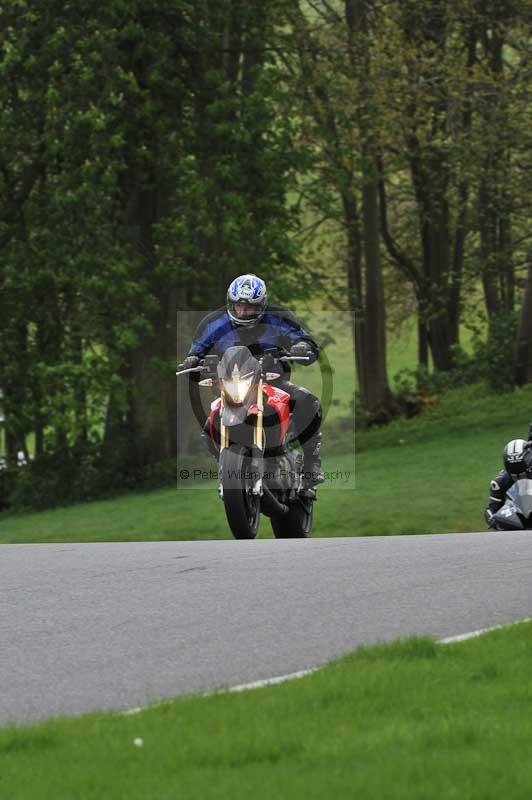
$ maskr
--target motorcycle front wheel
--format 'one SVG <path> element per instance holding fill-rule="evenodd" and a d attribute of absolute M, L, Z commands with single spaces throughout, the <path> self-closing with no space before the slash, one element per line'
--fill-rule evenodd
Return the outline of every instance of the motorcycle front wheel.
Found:
<path fill-rule="evenodd" d="M 260 518 L 260 497 L 252 494 L 253 477 L 251 473 L 251 461 L 244 448 L 240 446 L 233 445 L 222 451 L 220 467 L 223 490 L 223 500 L 227 519 L 232 533 L 235 539 L 253 539 L 257 536 Z"/>

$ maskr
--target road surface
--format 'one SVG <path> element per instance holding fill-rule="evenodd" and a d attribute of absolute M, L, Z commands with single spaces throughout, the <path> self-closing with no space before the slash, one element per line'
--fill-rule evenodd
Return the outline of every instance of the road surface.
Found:
<path fill-rule="evenodd" d="M 0 724 L 31 721 L 55 715 L 75 715 L 98 709 L 126 709 L 181 694 L 232 686 L 315 667 L 364 643 L 380 642 L 416 634 L 444 637 L 532 616 L 532 534 L 491 532 L 478 534 L 297 540 L 15 545 L 0 545 Z"/>

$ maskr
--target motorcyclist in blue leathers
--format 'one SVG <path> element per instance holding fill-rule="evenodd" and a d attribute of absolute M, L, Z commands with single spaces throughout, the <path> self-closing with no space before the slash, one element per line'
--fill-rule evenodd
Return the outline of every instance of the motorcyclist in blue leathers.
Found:
<path fill-rule="evenodd" d="M 201 359 L 211 354 L 221 356 L 230 347 L 239 345 L 247 347 L 255 357 L 261 357 L 267 350 L 278 349 L 288 352 L 291 356 L 309 357 L 308 365 L 317 360 L 319 353 L 319 345 L 290 312 L 280 306 L 269 303 L 265 281 L 255 275 L 245 274 L 234 279 L 228 288 L 226 305 L 209 314 L 200 322 L 183 365 L 184 369 L 196 367 Z M 304 463 L 304 480 L 301 495 L 310 499 L 316 499 L 315 487 L 324 480 L 320 459 L 321 436 L 320 428 L 322 416 L 320 400 L 309 391 L 291 382 L 289 368 L 284 367 L 284 374 L 272 383 L 289 394 L 294 432 L 293 438 L 299 441 L 303 451 Z"/>

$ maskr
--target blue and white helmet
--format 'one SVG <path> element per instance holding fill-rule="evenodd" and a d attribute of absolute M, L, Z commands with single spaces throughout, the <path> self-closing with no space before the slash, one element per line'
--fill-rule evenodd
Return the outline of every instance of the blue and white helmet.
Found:
<path fill-rule="evenodd" d="M 235 324 L 250 326 L 256 324 L 262 317 L 267 307 L 267 291 L 265 281 L 253 274 L 245 274 L 236 278 L 231 282 L 227 294 L 227 312 L 230 318 Z"/>

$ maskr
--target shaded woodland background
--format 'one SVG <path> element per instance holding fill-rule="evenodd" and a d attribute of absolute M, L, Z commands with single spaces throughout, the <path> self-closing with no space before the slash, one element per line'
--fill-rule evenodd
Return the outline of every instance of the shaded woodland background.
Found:
<path fill-rule="evenodd" d="M 170 475 L 179 447 L 175 374 L 178 310 L 220 307 L 231 277 L 250 270 L 263 276 L 276 300 L 296 308 L 303 302 L 354 313 L 351 334 L 360 405 L 366 422 L 390 420 L 403 409 L 388 372 L 386 339 L 404 319 L 416 319 L 418 351 L 411 378 L 419 388 L 431 375 L 451 381 L 483 381 L 493 392 L 532 382 L 532 150 L 530 2 L 485 0 L 193 0 L 105 0 L 101 3 L 20 0 L 0 8 L 0 378 L 4 456 L 0 480 L 0 505 L 38 505 L 96 496 L 114 487 L 138 487 L 151 475 Z M 466 326 L 474 349 L 466 354 L 459 341 Z"/>

